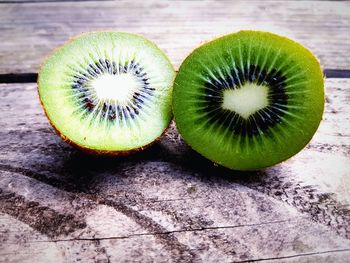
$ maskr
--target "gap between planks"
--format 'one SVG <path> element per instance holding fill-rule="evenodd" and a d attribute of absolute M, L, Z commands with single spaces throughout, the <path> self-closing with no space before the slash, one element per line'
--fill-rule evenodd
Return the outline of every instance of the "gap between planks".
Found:
<path fill-rule="evenodd" d="M 11 74 L 0 74 L 0 84 L 3 83 L 33 83 L 37 82 L 38 74 L 36 73 L 18 73 L 20 74 L 13 73 L 15 74 L 9 73 Z M 324 69 L 324 76 L 327 78 L 350 78 L 350 70 L 344 69 Z"/>

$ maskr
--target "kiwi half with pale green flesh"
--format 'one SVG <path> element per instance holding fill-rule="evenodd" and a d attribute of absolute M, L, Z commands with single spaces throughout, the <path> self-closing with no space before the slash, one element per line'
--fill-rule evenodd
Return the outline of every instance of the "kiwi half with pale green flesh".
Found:
<path fill-rule="evenodd" d="M 285 160 L 299 152 L 311 139 L 317 129 L 322 118 L 324 106 L 324 83 L 323 74 L 319 63 L 312 53 L 301 45 L 287 38 L 266 32 L 254 31 L 240 31 L 240 32 L 224 36 L 207 43 L 194 50 L 183 62 L 175 79 L 173 99 L 173 111 L 178 129 L 185 141 L 196 151 L 216 163 L 235 170 L 255 170 L 271 166 Z"/>
<path fill-rule="evenodd" d="M 122 155 L 142 149 L 157 139 L 168 126 L 172 118 L 172 90 L 175 73 L 173 66 L 163 52 L 153 43 L 141 36 L 129 33 L 115 32 L 95 32 L 78 36 L 54 52 L 46 61 L 41 68 L 38 79 L 38 90 L 41 103 L 50 122 L 61 137 L 66 141 L 88 152 L 99 154 Z"/>

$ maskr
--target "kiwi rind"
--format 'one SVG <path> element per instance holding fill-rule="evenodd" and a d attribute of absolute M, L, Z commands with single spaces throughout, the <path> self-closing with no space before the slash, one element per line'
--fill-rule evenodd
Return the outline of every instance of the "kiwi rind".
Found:
<path fill-rule="evenodd" d="M 247 30 L 243 30 L 238 32 L 220 37 L 206 43 L 193 50 L 187 57 L 181 65 L 174 84 L 173 99 L 173 110 L 178 130 L 186 142 L 195 150 L 205 157 L 216 163 L 235 170 L 257 170 L 272 166 L 288 159 L 305 147 L 309 143 L 317 129 L 321 121 L 324 108 L 324 79 L 320 63 L 309 50 L 291 39 L 267 32 Z M 220 145 L 216 144 L 208 143 L 208 139 L 212 139 L 213 135 L 208 132 L 209 136 L 202 134 L 199 136 L 192 131 L 196 128 L 188 124 L 182 117 L 191 106 L 191 101 L 187 101 L 181 95 L 185 90 L 180 86 L 196 81 L 194 75 L 189 73 L 189 69 L 193 72 L 200 72 L 201 66 L 198 62 L 202 57 L 206 56 L 210 57 L 210 52 L 216 52 L 220 49 L 225 49 L 232 39 L 242 39 L 251 36 L 256 39 L 260 38 L 264 41 L 274 41 L 280 44 L 284 50 L 302 57 L 296 61 L 302 66 L 304 65 L 312 76 L 308 79 L 312 80 L 311 89 L 315 94 L 314 98 L 309 98 L 313 101 L 307 116 L 311 123 L 308 124 L 308 136 L 304 136 L 296 143 L 288 143 L 290 148 L 288 156 L 279 152 L 268 152 L 265 160 L 254 157 L 252 153 L 247 152 L 240 156 L 240 154 L 226 154 L 221 153 Z M 204 60 L 203 65 L 209 60 Z M 300 130 L 301 136 L 304 131 Z"/>
<path fill-rule="evenodd" d="M 170 113 L 169 120 L 167 126 L 158 137 L 155 138 L 151 141 L 139 147 L 135 147 L 127 150 L 123 149 L 114 150 L 95 149 L 76 142 L 61 132 L 61 130 L 54 124 L 49 115 L 44 105 L 44 103 L 40 95 L 40 76 L 45 65 L 50 59 L 53 55 L 63 49 L 67 45 L 72 42 L 81 37 L 86 36 L 93 34 L 106 33 L 122 34 L 140 37 L 145 41 L 151 46 L 156 49 L 158 53 L 162 56 L 162 59 L 166 60 L 173 72 L 172 83 L 175 77 L 175 71 L 174 67 L 164 52 L 157 46 L 152 42 L 144 37 L 144 36 L 133 33 L 124 32 L 109 30 L 105 30 L 101 31 L 96 31 L 83 33 L 75 36 L 71 38 L 62 45 L 56 48 L 48 55 L 46 57 L 40 67 L 37 82 L 37 90 L 40 102 L 45 114 L 56 133 L 60 136 L 62 140 L 74 147 L 86 153 L 94 155 L 115 156 L 125 156 L 131 154 L 136 153 L 145 149 L 149 147 L 158 141 L 167 130 L 169 126 L 173 116 L 171 110 Z"/>
<path fill-rule="evenodd" d="M 45 116 L 46 116 L 57 135 L 65 142 L 77 149 L 85 153 L 90 155 L 103 156 L 127 156 L 133 154 L 135 154 L 139 152 L 147 149 L 153 145 L 160 141 L 164 134 L 169 130 L 169 126 L 165 129 L 163 133 L 153 141 L 152 142 L 141 147 L 126 151 L 121 150 L 121 151 L 98 150 L 95 150 L 78 144 L 71 140 L 66 136 L 61 133 L 55 126 L 48 117 L 46 112 L 45 109 L 44 110 Z M 43 108 L 44 108 L 43 106 L 41 100 L 40 101 Z"/>

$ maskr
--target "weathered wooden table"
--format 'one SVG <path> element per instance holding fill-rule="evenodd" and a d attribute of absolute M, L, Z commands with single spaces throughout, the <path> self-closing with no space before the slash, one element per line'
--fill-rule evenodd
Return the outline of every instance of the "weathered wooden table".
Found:
<path fill-rule="evenodd" d="M 65 1 L 13 0 L 0 3 L 0 173 L 0 262 L 239 262 L 262 261 L 291 262 L 350 262 L 350 2 L 330 1 L 142 1 Z M 35 81 L 39 65 L 50 50 L 77 33 L 101 29 L 108 29 L 136 32 L 145 35 L 163 48 L 177 67 L 189 52 L 200 43 L 213 37 L 243 28 L 254 28 L 268 30 L 294 38 L 312 50 L 320 59 L 326 74 L 326 107 L 323 121 L 313 140 L 303 151 L 284 163 L 259 172 L 240 173 L 217 167 L 188 148 L 177 133 L 174 123 L 160 142 L 144 152 L 129 157 L 109 158 L 88 156 L 66 145 L 52 131 L 39 105 Z"/>

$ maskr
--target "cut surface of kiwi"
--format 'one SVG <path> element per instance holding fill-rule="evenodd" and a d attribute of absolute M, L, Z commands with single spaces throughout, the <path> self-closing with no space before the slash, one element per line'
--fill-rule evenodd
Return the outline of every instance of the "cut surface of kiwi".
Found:
<path fill-rule="evenodd" d="M 214 162 L 229 168 L 239 170 L 255 170 L 271 166 L 289 158 L 301 150 L 309 142 L 316 131 L 322 118 L 324 106 L 324 85 L 323 74 L 319 63 L 312 53 L 301 45 L 287 38 L 266 32 L 254 31 L 242 31 L 218 38 L 201 46 L 193 51 L 182 64 L 175 80 L 173 98 L 173 110 L 177 126 L 183 138 L 193 149 Z"/>
<path fill-rule="evenodd" d="M 139 150 L 155 141 L 164 131 L 168 126 L 172 118 L 171 102 L 172 98 L 172 89 L 175 73 L 173 66 L 163 52 L 150 41 L 141 36 L 129 33 L 117 32 L 93 32 L 76 37 L 55 51 L 44 63 L 39 73 L 38 82 L 38 90 L 41 103 L 50 122 L 55 129 L 64 140 L 88 152 L 117 155 Z"/>

